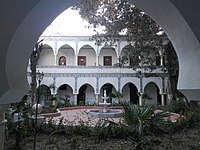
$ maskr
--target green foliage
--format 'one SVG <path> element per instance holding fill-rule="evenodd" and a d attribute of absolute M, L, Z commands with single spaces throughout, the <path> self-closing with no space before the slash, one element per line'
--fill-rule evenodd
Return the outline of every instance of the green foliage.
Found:
<path fill-rule="evenodd" d="M 116 98 L 117 99 L 119 104 L 121 104 L 121 100 L 120 102 L 121 98 L 123 98 L 124 94 L 120 93 L 122 92 L 116 91 L 113 93 L 111 93 L 111 98 Z"/>
<path fill-rule="evenodd" d="M 119 59 L 119 61 L 116 65 L 121 67 L 125 64 L 128 65 L 134 69 L 140 67 L 144 65 L 148 65 L 151 70 L 156 69 L 158 60 L 162 57 L 167 59 L 164 63 L 163 71 L 167 72 L 169 81 L 168 89 L 173 95 L 177 94 L 177 86 L 179 65 L 178 64 L 178 58 L 172 44 L 160 26 L 153 20 L 143 11 L 139 9 L 135 6 L 126 1 L 122 0 L 82 0 L 73 8 L 78 10 L 82 18 L 86 20 L 90 23 L 90 27 L 95 27 L 103 26 L 105 29 L 103 33 L 96 32 L 96 35 L 93 36 L 91 40 L 95 40 L 97 45 L 101 45 L 103 43 L 110 45 L 116 45 L 119 39 L 125 39 L 130 43 L 124 48 L 124 52 Z M 157 33 L 161 33 L 160 35 Z"/>
<path fill-rule="evenodd" d="M 92 37 L 99 45 L 104 42 L 111 45 L 115 45 L 119 38 L 124 38 L 131 43 L 126 47 L 125 54 L 121 57 L 118 65 L 123 66 L 122 62 L 126 62 L 126 61 L 131 59 L 131 66 L 134 67 L 138 66 L 139 62 L 144 64 L 147 63 L 152 66 L 155 62 L 155 60 L 159 55 L 159 51 L 163 45 L 162 46 L 163 41 L 167 39 L 165 34 L 159 35 L 157 33 L 163 30 L 151 18 L 146 15 L 146 13 L 140 10 L 135 6 L 131 4 L 126 1 L 120 0 L 100 0 L 93 1 L 89 0 L 83 0 L 77 4 L 74 8 L 78 10 L 83 19 L 87 20 L 93 28 L 94 27 L 102 26 L 106 28 L 103 34 L 98 33 Z M 134 43 L 131 42 L 134 41 Z"/>
<path fill-rule="evenodd" d="M 156 110 L 155 106 L 148 106 L 140 107 L 136 105 L 126 104 L 125 106 L 124 104 L 124 109 L 123 118 L 126 124 L 132 129 L 135 136 L 141 135 L 147 133 L 155 133 L 155 131 L 158 132 L 168 132 L 169 128 L 169 124 L 167 120 L 165 119 L 168 115 L 169 114 L 165 112 L 161 112 L 154 114 L 155 108 Z"/>
<path fill-rule="evenodd" d="M 200 108 L 199 107 L 195 108 L 193 111 L 192 109 L 193 115 L 191 119 L 193 122 L 199 122 L 200 120 Z"/>
<path fill-rule="evenodd" d="M 17 132 L 19 132 L 24 136 L 29 135 L 31 131 L 32 122 L 31 121 L 30 117 L 31 105 L 27 104 L 26 101 L 26 96 L 18 103 L 11 104 L 11 106 L 7 109 L 6 113 L 6 117 L 7 121 L 8 121 L 6 125 L 7 125 L 9 132 L 15 132 L 17 128 Z M 18 121 L 17 119 L 14 123 L 14 114 L 17 113 L 18 115 Z"/>
<path fill-rule="evenodd" d="M 130 131 L 131 132 L 127 126 L 121 123 L 117 123 L 113 121 L 109 120 L 105 120 L 98 122 L 95 126 L 93 132 L 94 130 L 93 134 L 97 139 L 114 138 L 125 138 L 130 135 Z"/>
<path fill-rule="evenodd" d="M 164 110 L 167 111 L 176 113 L 183 114 L 190 109 L 188 108 L 190 107 L 188 107 L 186 102 L 181 98 L 175 100 L 173 100 L 167 105 L 165 106 Z"/>

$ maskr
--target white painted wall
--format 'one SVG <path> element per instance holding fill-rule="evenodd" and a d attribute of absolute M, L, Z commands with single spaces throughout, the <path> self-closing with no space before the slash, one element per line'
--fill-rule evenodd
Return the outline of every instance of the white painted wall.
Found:
<path fill-rule="evenodd" d="M 47 48 L 43 49 L 40 55 L 40 57 L 38 61 L 38 65 L 42 65 L 40 66 L 47 65 L 54 65 L 55 63 L 54 64 L 55 60 L 54 62 L 55 58 L 53 52 L 53 51 L 49 46 L 48 50 Z"/>
<path fill-rule="evenodd" d="M 86 66 L 95 66 L 96 62 L 96 55 L 95 51 L 91 46 L 88 50 L 88 47 L 87 49 L 84 47 L 82 47 L 79 52 L 79 55 L 77 56 L 86 56 Z"/>

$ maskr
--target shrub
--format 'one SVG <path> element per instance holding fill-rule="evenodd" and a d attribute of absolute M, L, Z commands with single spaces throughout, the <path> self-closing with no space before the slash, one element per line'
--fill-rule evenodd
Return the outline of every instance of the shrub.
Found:
<path fill-rule="evenodd" d="M 160 132 L 168 132 L 169 128 L 169 124 L 167 120 L 165 119 L 168 115 L 169 114 L 165 112 L 161 112 L 154 114 L 154 112 L 156 108 L 155 106 L 148 106 L 140 107 L 136 105 L 128 104 L 123 105 L 124 109 L 123 117 L 126 125 L 133 131 L 135 137 L 146 133 L 154 133 L 159 131 Z"/>
<path fill-rule="evenodd" d="M 165 106 L 164 110 L 167 111 L 176 113 L 183 114 L 187 111 L 189 110 L 189 106 L 187 104 L 184 100 L 183 98 L 179 98 L 175 100 L 172 100 L 169 104 Z"/>

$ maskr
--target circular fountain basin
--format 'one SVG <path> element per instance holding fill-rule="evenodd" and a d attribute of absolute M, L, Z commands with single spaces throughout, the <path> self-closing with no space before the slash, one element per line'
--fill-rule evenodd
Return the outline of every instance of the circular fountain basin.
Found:
<path fill-rule="evenodd" d="M 102 109 L 94 109 L 96 110 L 91 110 L 89 111 L 89 115 L 93 117 L 104 118 L 117 118 L 122 116 L 122 111 L 120 110 L 110 109 L 106 109 L 106 111 Z"/>
<path fill-rule="evenodd" d="M 111 105 L 111 103 L 107 103 L 103 102 L 105 103 L 99 103 L 99 107 L 100 106 L 106 107 Z"/>

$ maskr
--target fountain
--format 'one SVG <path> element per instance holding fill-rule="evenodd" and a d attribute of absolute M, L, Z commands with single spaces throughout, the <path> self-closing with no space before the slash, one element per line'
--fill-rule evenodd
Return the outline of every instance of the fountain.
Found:
<path fill-rule="evenodd" d="M 108 103 L 107 100 L 109 98 L 106 94 L 106 90 L 104 90 L 103 95 L 103 97 L 101 97 L 103 100 L 103 102 L 101 102 L 100 101 L 99 106 L 101 106 L 104 108 L 102 109 L 94 109 L 89 111 L 89 115 L 93 117 L 108 118 L 112 118 L 121 117 L 122 113 L 122 111 L 120 110 L 111 109 L 107 109 L 107 107 L 111 105 L 111 103 Z"/>

